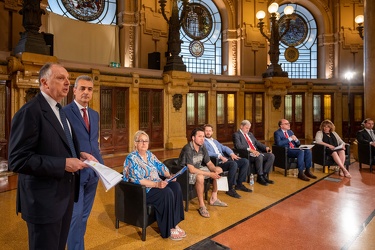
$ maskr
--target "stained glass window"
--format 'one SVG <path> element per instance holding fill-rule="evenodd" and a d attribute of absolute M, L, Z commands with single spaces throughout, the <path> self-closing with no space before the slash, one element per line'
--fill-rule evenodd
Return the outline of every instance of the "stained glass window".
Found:
<path fill-rule="evenodd" d="M 280 47 L 280 55 L 279 62 L 282 66 L 283 70 L 287 72 L 290 78 L 298 78 L 317 79 L 318 75 L 317 68 L 317 31 L 318 33 L 317 26 L 315 19 L 308 9 L 298 4 L 285 4 L 280 6 L 279 13 L 283 13 L 285 7 L 290 6 L 294 7 L 295 11 L 291 16 L 290 28 L 281 40 Z M 299 51 L 299 56 L 297 60 L 293 62 L 289 62 L 284 55 L 289 46 L 295 47 Z M 285 17 L 283 14 L 280 19 L 280 33 L 286 28 L 283 24 Z"/>
<path fill-rule="evenodd" d="M 116 25 L 116 0 L 49 0 L 47 10 L 56 14 L 67 17 L 73 19 L 87 22 L 91 23 L 112 25 Z"/>
<path fill-rule="evenodd" d="M 189 4 L 191 9 L 183 22 L 180 37 L 183 42 L 181 45 L 181 55 L 188 72 L 204 74 L 221 74 L 222 71 L 221 66 L 221 48 L 222 50 L 221 41 L 222 37 L 221 32 L 221 19 L 219 11 L 213 1 L 190 0 Z M 182 7 L 182 1 L 179 1 L 180 12 Z"/>

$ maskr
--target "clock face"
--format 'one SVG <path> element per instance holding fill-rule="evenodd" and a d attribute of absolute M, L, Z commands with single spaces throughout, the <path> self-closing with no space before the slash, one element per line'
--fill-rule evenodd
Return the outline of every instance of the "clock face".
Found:
<path fill-rule="evenodd" d="M 285 50 L 284 55 L 285 59 L 290 62 L 295 62 L 299 57 L 299 51 L 295 48 L 291 46 L 289 47 Z"/>
<path fill-rule="evenodd" d="M 62 0 L 62 2 L 64 6 L 70 14 L 79 20 L 86 21 L 91 21 L 97 19 L 103 12 L 106 2 L 105 0 Z"/>
<path fill-rule="evenodd" d="M 191 54 L 196 57 L 200 57 L 202 56 L 204 52 L 204 48 L 203 44 L 199 41 L 196 40 L 191 42 L 189 47 L 190 51 Z"/>

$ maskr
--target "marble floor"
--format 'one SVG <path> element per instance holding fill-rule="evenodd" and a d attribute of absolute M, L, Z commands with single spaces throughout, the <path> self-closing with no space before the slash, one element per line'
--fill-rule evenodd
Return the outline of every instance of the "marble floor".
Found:
<path fill-rule="evenodd" d="M 141 229 L 120 222 L 120 229 L 115 229 L 114 204 L 114 190 L 105 191 L 101 183 L 98 187 L 96 199 L 89 220 L 85 240 L 86 249 L 96 250 L 113 249 L 208 249 L 208 242 L 217 249 L 370 249 L 375 249 L 375 242 L 374 238 L 375 228 L 374 218 L 375 212 L 375 174 L 369 172 L 368 165 L 360 171 L 356 162 L 352 159 L 350 170 L 353 179 L 341 177 L 332 171 L 327 174 L 323 173 L 321 166 L 317 166 L 314 170 L 319 179 L 308 182 L 304 182 L 292 176 L 284 177 L 283 170 L 277 168 L 269 175 L 276 183 L 267 187 L 256 184 L 253 193 L 241 193 L 242 199 L 235 199 L 228 196 L 223 192 L 219 192 L 219 198 L 227 203 L 228 207 L 216 207 L 208 206 L 211 218 L 207 219 L 200 216 L 197 211 L 198 206 L 196 198 L 190 201 L 190 209 L 185 214 L 185 220 L 179 224 L 187 233 L 187 237 L 179 242 L 160 238 L 156 222 L 147 228 L 147 238 L 145 242 L 140 240 Z M 5 250 L 10 249 L 27 249 L 27 230 L 25 222 L 15 213 L 16 181 L 17 175 L 0 177 L 0 248 Z M 155 152 L 160 160 L 178 156 L 178 152 L 168 151 Z M 116 170 L 121 171 L 121 167 L 117 167 Z"/>

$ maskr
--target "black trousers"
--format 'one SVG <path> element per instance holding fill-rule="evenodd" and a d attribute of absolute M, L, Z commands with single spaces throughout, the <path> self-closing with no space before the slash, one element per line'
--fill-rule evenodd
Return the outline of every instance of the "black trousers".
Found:
<path fill-rule="evenodd" d="M 165 188 L 161 189 L 155 188 L 151 188 L 146 195 L 147 204 L 151 204 L 155 207 L 156 218 L 161 235 L 164 238 L 168 238 L 170 235 L 170 229 L 174 228 L 180 221 L 184 220 L 184 216 L 183 199 L 181 188 L 179 182 L 171 181 Z"/>
<path fill-rule="evenodd" d="M 71 198 L 68 205 L 66 210 L 62 218 L 54 223 L 46 224 L 36 224 L 27 222 L 28 230 L 29 246 L 29 250 L 43 250 L 47 249 L 56 250 L 65 250 L 67 240 L 73 211 L 74 197 L 74 186 L 71 193 Z"/>

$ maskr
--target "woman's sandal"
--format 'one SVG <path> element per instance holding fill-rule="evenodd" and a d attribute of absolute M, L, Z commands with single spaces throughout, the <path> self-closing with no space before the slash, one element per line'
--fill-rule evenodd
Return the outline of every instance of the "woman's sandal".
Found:
<path fill-rule="evenodd" d="M 170 230 L 171 234 L 169 238 L 172 240 L 177 240 L 175 241 L 182 240 L 183 237 L 181 236 L 180 232 L 176 229 L 172 229 Z"/>
<path fill-rule="evenodd" d="M 176 226 L 175 229 L 179 232 L 181 237 L 184 238 L 187 236 L 186 232 L 178 226 Z"/>
<path fill-rule="evenodd" d="M 350 173 L 348 171 L 344 172 L 341 168 L 339 174 L 339 175 L 350 179 L 352 177 Z"/>
<path fill-rule="evenodd" d="M 208 212 L 206 207 L 200 207 L 198 210 L 199 214 L 203 217 L 205 218 L 209 218 L 210 217 L 209 212 Z"/>

